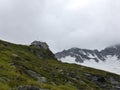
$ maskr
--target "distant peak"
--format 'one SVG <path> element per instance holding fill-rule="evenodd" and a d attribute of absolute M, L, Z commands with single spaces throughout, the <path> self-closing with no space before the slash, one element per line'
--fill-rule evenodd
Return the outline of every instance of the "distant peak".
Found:
<path fill-rule="evenodd" d="M 69 50 L 80 50 L 80 48 L 74 47 Z"/>
<path fill-rule="evenodd" d="M 116 49 L 120 49 L 120 44 L 115 44 L 117 45 L 114 45 L 107 47 L 107 49 L 112 48 Z"/>

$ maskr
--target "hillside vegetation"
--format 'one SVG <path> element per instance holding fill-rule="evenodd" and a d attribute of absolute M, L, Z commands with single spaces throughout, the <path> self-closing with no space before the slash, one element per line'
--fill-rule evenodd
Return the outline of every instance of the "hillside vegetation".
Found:
<path fill-rule="evenodd" d="M 120 76 L 107 72 L 90 68 L 73 64 L 62 63 L 58 61 L 54 58 L 54 54 L 48 49 L 42 48 L 38 48 L 34 46 L 18 45 L 3 41 L 0 41 L 0 90 L 37 90 L 41 89 L 46 90 L 120 90 Z"/>

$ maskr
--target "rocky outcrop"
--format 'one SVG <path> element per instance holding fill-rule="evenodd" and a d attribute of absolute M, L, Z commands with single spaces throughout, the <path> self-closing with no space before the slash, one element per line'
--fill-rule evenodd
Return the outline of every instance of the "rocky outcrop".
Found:
<path fill-rule="evenodd" d="M 30 46 L 31 47 L 30 50 L 33 54 L 40 58 L 48 58 L 46 59 L 50 58 L 55 59 L 55 56 L 49 48 L 49 47 L 46 42 L 37 41 L 33 41 Z"/>
<path fill-rule="evenodd" d="M 34 41 L 31 43 L 31 46 L 34 46 L 39 49 L 44 48 L 45 49 L 49 49 L 49 47 L 46 42 Z"/>

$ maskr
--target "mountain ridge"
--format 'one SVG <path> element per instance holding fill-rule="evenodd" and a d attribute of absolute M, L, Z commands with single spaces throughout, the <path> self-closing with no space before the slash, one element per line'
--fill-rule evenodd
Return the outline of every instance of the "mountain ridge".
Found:
<path fill-rule="evenodd" d="M 115 73 L 118 74 L 120 74 L 119 66 L 120 64 L 120 45 L 113 45 L 115 46 L 111 46 L 104 49 L 100 51 L 96 49 L 94 50 L 87 49 L 73 48 L 66 50 L 65 50 L 61 52 L 56 53 L 55 55 L 57 59 L 63 62 L 72 63 L 78 64 L 91 67 L 98 69 L 100 69 L 104 70 L 103 66 L 104 68 L 105 66 L 105 70 L 110 72 L 110 71 Z M 113 68 L 113 70 L 110 69 L 109 71 L 108 69 L 112 67 L 117 69 L 116 73 Z M 97 64 L 96 66 L 94 65 Z M 100 66 L 101 63 L 101 68 Z M 110 63 L 111 61 L 111 65 Z M 105 65 L 102 65 L 103 64 Z M 106 69 L 107 67 L 107 70 Z"/>
<path fill-rule="evenodd" d="M 62 63 L 55 58 L 53 53 L 49 50 L 49 48 L 46 49 L 46 44 L 44 43 L 45 44 L 41 46 L 42 42 L 38 43 L 36 48 L 36 44 L 31 46 L 22 45 L 18 45 L 11 43 L 10 43 L 3 41 L 0 40 L 0 90 L 46 90 L 119 90 L 120 88 L 120 76 L 112 73 L 110 73 L 100 70 L 90 68 L 74 64 L 72 64 Z M 45 49 L 44 46 L 45 45 Z"/>

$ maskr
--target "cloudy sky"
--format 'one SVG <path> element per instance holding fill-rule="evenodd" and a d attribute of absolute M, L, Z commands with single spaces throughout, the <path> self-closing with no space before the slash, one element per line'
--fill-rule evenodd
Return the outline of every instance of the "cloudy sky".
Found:
<path fill-rule="evenodd" d="M 107 46 L 120 43 L 120 0 L 0 0 L 0 39 L 5 40 L 16 43 L 27 44 L 31 43 L 32 41 L 37 40 L 44 41 L 48 43 L 53 52 L 56 52 L 73 47 L 85 48 L 92 49 L 96 48 L 101 49 Z"/>

